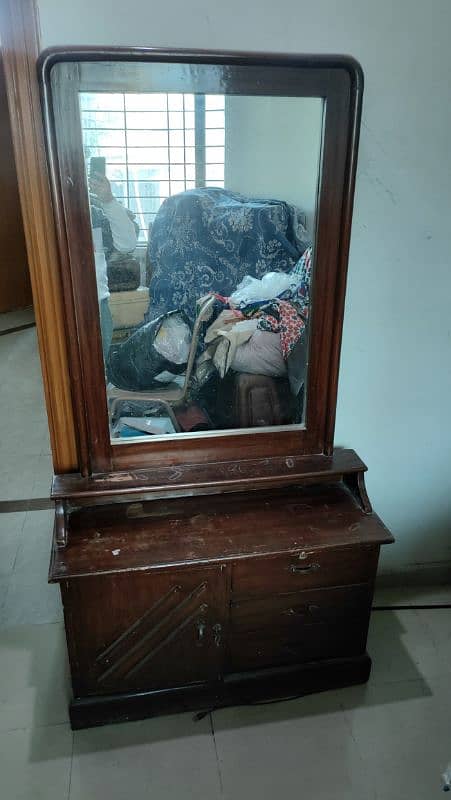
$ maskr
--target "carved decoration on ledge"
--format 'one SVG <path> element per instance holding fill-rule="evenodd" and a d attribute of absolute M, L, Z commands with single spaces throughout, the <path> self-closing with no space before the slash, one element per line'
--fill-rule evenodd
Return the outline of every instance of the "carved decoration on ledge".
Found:
<path fill-rule="evenodd" d="M 226 491 L 242 491 L 300 484 L 308 482 L 341 480 L 343 475 L 367 470 L 366 466 L 353 450 L 337 449 L 330 457 L 320 454 L 308 456 L 304 455 L 294 455 L 282 457 L 271 457 L 222 462 L 189 464 L 170 467 L 150 467 L 143 469 L 100 474 L 84 477 L 78 474 L 55 476 L 52 489 L 52 499 L 57 500 L 65 498 L 78 505 L 120 501 L 131 495 L 140 496 L 146 499 L 162 497 L 171 498 L 184 495 L 218 493 Z"/>
<path fill-rule="evenodd" d="M 372 513 L 372 506 L 367 493 L 365 484 L 364 471 L 359 471 L 353 473 L 343 474 L 343 481 L 357 501 L 362 509 L 367 514 Z"/>
<path fill-rule="evenodd" d="M 55 505 L 55 536 L 57 547 L 61 549 L 67 547 L 68 537 L 67 510 L 65 500 L 62 501 L 57 501 Z"/>

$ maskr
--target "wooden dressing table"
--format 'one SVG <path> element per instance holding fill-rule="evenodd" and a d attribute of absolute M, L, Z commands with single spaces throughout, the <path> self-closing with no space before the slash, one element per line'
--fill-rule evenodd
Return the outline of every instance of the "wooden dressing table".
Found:
<path fill-rule="evenodd" d="M 394 540 L 371 507 L 364 485 L 365 465 L 353 450 L 334 449 L 333 440 L 339 359 L 363 82 L 361 69 L 351 58 L 135 49 L 68 48 L 44 52 L 39 65 L 48 155 L 59 244 L 74 415 L 77 423 L 78 471 L 55 475 L 52 493 L 57 509 L 49 579 L 61 586 L 73 689 L 71 723 L 78 728 L 186 709 L 199 709 L 295 695 L 367 681 L 371 665 L 366 640 L 380 546 Z M 83 102 L 97 92 L 117 96 L 168 96 L 168 116 L 172 96 L 196 99 L 184 108 L 185 130 L 189 114 L 207 114 L 205 98 L 225 97 L 225 170 L 227 183 L 228 114 L 237 116 L 243 97 L 257 114 L 258 97 L 269 104 L 283 100 L 287 116 L 298 100 L 320 100 L 319 164 L 311 228 L 314 261 L 308 329 L 307 377 L 299 416 L 291 425 L 141 438 L 135 441 L 111 439 L 107 412 L 108 394 L 102 352 L 85 160 L 90 144 L 82 124 Z M 192 135 L 198 160 L 198 115 Z M 282 152 L 277 152 L 275 162 L 282 171 Z M 272 151 L 266 151 L 258 163 L 266 163 Z M 92 119 L 101 119 L 94 104 Z M 297 150 L 290 157 L 295 171 Z"/>

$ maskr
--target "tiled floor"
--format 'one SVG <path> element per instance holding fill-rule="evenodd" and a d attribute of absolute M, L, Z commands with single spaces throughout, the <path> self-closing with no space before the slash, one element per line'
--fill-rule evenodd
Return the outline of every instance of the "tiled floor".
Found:
<path fill-rule="evenodd" d="M 0 444 L 2 456 L 0 463 L 0 501 L 25 499 L 48 496 L 50 491 L 51 471 L 50 447 L 39 360 L 37 352 L 35 327 L 25 330 L 0 336 Z M 0 330 L 23 323 L 23 318 L 29 320 L 29 313 L 22 318 L 20 311 L 13 314 L 0 314 Z"/>
<path fill-rule="evenodd" d="M 11 800 L 63 800 L 123 800 L 128 796 L 158 800 L 242 800 L 299 797 L 318 800 L 429 800 L 441 791 L 440 774 L 451 756 L 451 609 L 428 611 L 374 612 L 368 648 L 375 661 L 370 684 L 285 702 L 216 711 L 199 721 L 186 714 L 71 733 L 67 718 L 68 683 L 63 627 L 61 623 L 11 624 L 4 616 L 0 633 L 1 672 L 0 693 L 0 754 L 1 796 Z M 32 617 L 28 605 L 24 616 Z"/>
<path fill-rule="evenodd" d="M 31 498 L 49 498 L 52 470 L 49 439 L 36 341 L 36 328 L 25 330 L 0 336 L 0 444 L 2 456 L 0 463 L 0 508 L 2 501 L 19 501 Z M 0 513 L 0 624 L 7 620 L 10 625 L 34 623 L 51 623 L 63 620 L 57 587 L 47 585 L 50 539 L 50 533 L 53 522 L 52 511 L 19 511 L 15 513 Z M 32 317 L 28 311 L 0 315 L 0 330 L 31 322 Z"/>
<path fill-rule="evenodd" d="M 0 800 L 142 800 L 267 800 L 297 798 L 304 800 L 429 800 L 441 794 L 441 772 L 451 757 L 451 609 L 377 611 L 373 612 L 368 648 L 375 661 L 370 684 L 285 702 L 215 711 L 198 722 L 188 714 L 71 733 L 66 709 L 69 695 L 65 643 L 58 589 L 46 583 L 52 514 L 48 510 L 0 514 Z M 0 396 L 4 415 L 0 421 L 0 435 L 8 444 L 7 463 L 14 459 L 20 478 L 7 478 L 8 469 L 0 470 L 0 500 L 42 495 L 50 481 L 50 468 L 38 368 L 36 362 L 34 329 L 0 337 Z M 451 591 L 431 589 L 420 592 L 385 590 L 377 594 L 378 605 L 451 603 Z M 21 379 L 15 364 L 27 369 Z M 10 364 L 6 381 L 5 357 Z"/>

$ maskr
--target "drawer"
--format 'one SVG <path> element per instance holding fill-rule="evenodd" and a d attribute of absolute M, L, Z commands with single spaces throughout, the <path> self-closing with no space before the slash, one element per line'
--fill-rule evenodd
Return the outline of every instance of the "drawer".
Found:
<path fill-rule="evenodd" d="M 280 632 L 276 633 L 264 632 L 235 632 L 230 635 L 226 661 L 226 671 L 237 672 L 318 661 L 324 659 L 341 658 L 361 655 L 365 652 L 368 626 L 367 620 L 355 621 L 332 625 L 318 624 L 301 626 L 297 633 Z"/>
<path fill-rule="evenodd" d="M 338 624 L 356 619 L 367 620 L 369 616 L 372 597 L 372 586 L 365 584 L 334 589 L 319 589 L 303 591 L 298 593 L 245 598 L 232 601 L 230 613 L 230 631 L 235 632 L 270 631 L 275 635 L 281 631 L 296 632 L 305 625 L 322 624 Z"/>
<path fill-rule="evenodd" d="M 361 583 L 371 583 L 374 578 L 377 566 L 379 547 L 350 547 L 311 551 L 306 551 L 268 558 L 253 558 L 236 562 L 233 567 L 232 580 L 232 590 L 234 595 L 243 597 L 295 592 L 310 588 L 336 586 Z"/>

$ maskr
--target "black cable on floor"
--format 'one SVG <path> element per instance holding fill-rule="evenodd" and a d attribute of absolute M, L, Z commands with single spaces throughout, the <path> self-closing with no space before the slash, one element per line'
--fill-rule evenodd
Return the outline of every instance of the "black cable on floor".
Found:
<path fill-rule="evenodd" d="M 451 603 L 444 603 L 442 604 L 426 604 L 404 605 L 373 606 L 371 611 L 380 611 L 403 610 L 422 610 L 445 609 L 451 609 Z"/>
<path fill-rule="evenodd" d="M 24 511 L 51 510 L 54 506 L 54 502 L 48 497 L 46 498 L 20 499 L 21 500 L 0 500 L 0 514 L 7 513 L 12 513 Z"/>
<path fill-rule="evenodd" d="M 22 331 L 33 327 L 36 327 L 36 322 L 31 322 L 33 323 L 29 323 L 14 327 L 5 329 L 6 330 L 0 330 L 0 336 L 1 336 Z"/>

